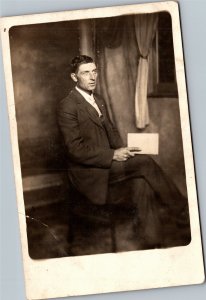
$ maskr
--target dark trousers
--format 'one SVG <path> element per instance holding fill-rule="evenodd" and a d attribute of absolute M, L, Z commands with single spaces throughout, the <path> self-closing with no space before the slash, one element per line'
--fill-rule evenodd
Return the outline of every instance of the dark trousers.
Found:
<path fill-rule="evenodd" d="M 160 167 L 150 156 L 144 155 L 137 155 L 124 162 L 113 161 L 111 167 L 109 180 L 110 192 L 108 199 L 111 204 L 120 204 L 124 202 L 127 202 L 137 208 L 137 221 L 143 229 L 153 226 L 161 228 L 160 212 L 163 207 L 167 211 L 168 215 L 173 222 L 179 223 L 183 222 L 188 224 L 189 220 L 188 203 L 187 198 L 183 196 L 172 181 L 163 171 Z"/>
<path fill-rule="evenodd" d="M 135 157 L 131 158 L 124 162 L 118 162 L 114 161 L 110 170 L 110 174 L 109 183 L 112 184 L 134 178 L 143 178 L 148 184 L 162 203 L 162 204 L 167 206 L 170 211 L 175 213 L 175 214 L 183 210 L 187 204 L 187 200 L 180 192 L 172 181 L 168 177 L 154 160 L 150 156 L 144 155 L 136 155 Z"/>

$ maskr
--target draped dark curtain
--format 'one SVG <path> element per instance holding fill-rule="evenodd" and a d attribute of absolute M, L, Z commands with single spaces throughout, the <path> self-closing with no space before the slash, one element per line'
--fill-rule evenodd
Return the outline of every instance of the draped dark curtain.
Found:
<path fill-rule="evenodd" d="M 118 18 L 111 18 L 98 20 L 96 29 L 97 41 L 97 59 L 99 71 L 99 91 L 104 97 L 107 103 L 111 119 L 114 121 L 120 133 L 123 140 L 126 145 L 127 132 L 136 132 L 135 123 L 134 98 L 135 96 L 135 85 L 137 73 L 137 68 L 139 56 L 137 50 L 137 46 L 135 42 L 135 37 L 134 24 L 132 18 L 126 17 L 120 17 Z"/>
<path fill-rule="evenodd" d="M 148 61 L 145 69 L 145 62 L 141 63 L 145 54 L 144 48 L 146 48 L 148 56 L 155 30 L 156 23 L 153 21 L 154 17 L 153 18 L 135 15 L 133 16 L 125 16 L 96 20 L 96 50 L 97 55 L 96 60 L 98 64 L 99 72 L 99 91 L 104 97 L 107 103 L 111 119 L 115 122 L 123 140 L 126 142 L 128 132 L 136 132 L 138 128 L 143 128 L 148 124 L 149 120 L 147 101 L 147 89 L 148 67 Z M 144 35 L 146 39 L 146 43 L 144 46 Z M 145 56 L 144 60 L 148 60 Z"/>

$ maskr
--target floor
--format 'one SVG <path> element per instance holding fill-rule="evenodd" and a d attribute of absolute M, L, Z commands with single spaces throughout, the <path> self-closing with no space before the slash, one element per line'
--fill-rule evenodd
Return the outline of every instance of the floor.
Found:
<path fill-rule="evenodd" d="M 85 219 L 80 215 L 73 216 L 72 223 L 70 218 L 68 201 L 62 200 L 56 203 L 35 207 L 30 207 L 27 211 L 27 228 L 29 251 L 30 257 L 34 259 L 55 258 L 60 257 L 86 255 L 105 253 L 111 253 L 113 250 L 112 246 L 111 229 L 109 225 L 107 216 L 105 212 L 91 212 L 91 216 Z M 160 213 L 161 217 L 160 227 L 156 228 L 154 221 L 152 227 L 150 222 L 147 228 L 142 229 L 134 217 L 134 211 L 125 211 L 125 208 L 115 209 L 115 230 L 116 252 L 142 250 L 158 248 L 166 248 L 187 245 L 190 241 L 190 230 L 189 226 L 173 224 L 169 221 L 169 217 L 163 209 Z M 72 233 L 73 239 L 70 238 Z M 147 219 L 150 220 L 150 215 Z"/>

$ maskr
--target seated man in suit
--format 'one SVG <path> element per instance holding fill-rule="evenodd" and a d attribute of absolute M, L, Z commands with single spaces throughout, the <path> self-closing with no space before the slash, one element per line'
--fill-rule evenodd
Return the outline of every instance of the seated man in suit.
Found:
<path fill-rule="evenodd" d="M 109 195 L 109 186 L 121 181 L 123 186 L 126 181 L 140 178 L 144 178 L 152 190 L 156 200 L 169 210 L 171 215 L 179 222 L 184 222 L 186 212 L 188 221 L 188 206 L 187 199 L 183 197 L 177 188 L 152 158 L 147 155 L 138 154 L 139 149 L 125 147 L 122 142 L 117 130 L 110 120 L 104 100 L 94 92 L 97 80 L 97 70 L 96 65 L 92 58 L 81 54 L 73 59 L 71 65 L 71 78 L 76 84 L 75 88 L 71 90 L 68 96 L 60 102 L 58 109 L 58 119 L 61 131 L 63 135 L 67 150 L 69 174 L 71 181 L 76 189 L 95 204 L 102 205 L 109 202 L 118 203 L 122 202 L 120 195 Z M 135 199 L 135 194 L 127 201 L 132 201 L 134 206 L 139 205 L 136 203 L 142 199 Z M 144 212 L 139 212 L 139 213 L 144 220 Z"/>

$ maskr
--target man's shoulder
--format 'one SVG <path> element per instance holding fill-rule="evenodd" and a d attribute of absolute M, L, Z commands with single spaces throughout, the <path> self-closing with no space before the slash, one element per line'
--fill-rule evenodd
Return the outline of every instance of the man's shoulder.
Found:
<path fill-rule="evenodd" d="M 67 96 L 60 100 L 58 106 L 59 109 L 65 107 L 72 107 L 76 106 L 76 97 L 77 99 L 76 93 L 74 89 L 72 89 Z"/>

